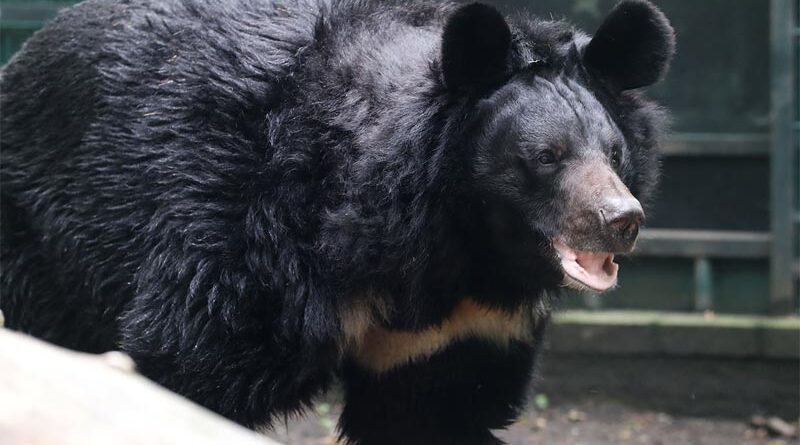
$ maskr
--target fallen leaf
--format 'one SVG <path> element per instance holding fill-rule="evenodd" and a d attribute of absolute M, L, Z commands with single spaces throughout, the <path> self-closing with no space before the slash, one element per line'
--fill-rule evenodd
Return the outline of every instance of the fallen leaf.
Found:
<path fill-rule="evenodd" d="M 585 413 L 581 411 L 575 409 L 571 409 L 568 413 L 567 417 L 569 421 L 574 422 L 580 422 L 586 420 L 587 417 Z"/>
<path fill-rule="evenodd" d="M 538 410 L 544 410 L 548 408 L 549 406 L 549 400 L 546 394 L 540 393 L 534 397 L 534 404 Z"/>

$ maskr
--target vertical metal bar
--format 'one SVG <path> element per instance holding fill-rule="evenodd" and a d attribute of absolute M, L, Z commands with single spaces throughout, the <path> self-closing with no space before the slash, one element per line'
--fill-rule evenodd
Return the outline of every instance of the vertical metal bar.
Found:
<path fill-rule="evenodd" d="M 792 269 L 792 259 L 795 240 L 791 215 L 794 203 L 794 185 L 792 180 L 794 165 L 793 159 L 795 150 L 793 126 L 794 104 L 795 97 L 793 73 L 796 55 L 792 49 L 796 0 L 771 0 L 770 6 L 771 112 L 771 177 L 770 218 L 772 237 L 770 264 L 770 308 L 773 313 L 786 313 L 792 310 L 794 295 Z"/>
<path fill-rule="evenodd" d="M 704 257 L 696 257 L 694 263 L 694 290 L 695 310 L 701 312 L 713 309 L 713 276 L 711 263 L 709 259 Z"/>

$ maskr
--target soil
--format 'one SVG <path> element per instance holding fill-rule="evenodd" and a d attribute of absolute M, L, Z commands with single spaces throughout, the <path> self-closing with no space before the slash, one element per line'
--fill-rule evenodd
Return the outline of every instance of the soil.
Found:
<path fill-rule="evenodd" d="M 776 417 L 787 421 L 797 429 L 800 412 L 800 369 L 797 361 L 753 361 L 741 360 L 565 356 L 550 355 L 538 373 L 528 408 L 509 429 L 496 434 L 509 444 L 590 445 L 800 445 L 798 436 L 783 436 L 750 423 L 753 416 Z M 335 389 L 316 402 L 305 416 L 287 420 L 266 434 L 288 445 L 336 444 L 336 420 L 341 408 L 341 393 Z"/>

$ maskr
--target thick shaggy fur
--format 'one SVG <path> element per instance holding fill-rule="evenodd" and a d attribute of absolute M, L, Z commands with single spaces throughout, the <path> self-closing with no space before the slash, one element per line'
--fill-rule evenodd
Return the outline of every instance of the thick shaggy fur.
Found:
<path fill-rule="evenodd" d="M 120 348 L 134 358 L 140 371 L 160 383 L 247 426 L 267 424 L 275 414 L 300 409 L 341 370 L 349 394 L 341 429 L 351 442 L 362 444 L 495 443 L 489 430 L 509 423 L 519 408 L 548 310 L 545 294 L 558 288 L 563 276 L 548 240 L 563 228 L 568 197 L 554 187 L 570 169 L 543 172 L 514 161 L 506 150 L 522 150 L 519 140 L 505 143 L 501 123 L 548 138 L 568 133 L 578 155 L 606 159 L 609 145 L 621 146 L 625 154 L 616 171 L 636 197 L 645 198 L 655 184 L 660 111 L 624 87 L 648 85 L 662 75 L 672 51 L 670 28 L 664 19 L 644 48 L 624 49 L 635 54 L 615 58 L 613 43 L 598 44 L 590 64 L 581 62 L 589 38 L 567 24 L 520 16 L 508 21 L 488 6 L 341 0 L 89 0 L 66 11 L 35 35 L 2 71 L 2 282 L 0 304 L 9 326 L 68 347 L 94 352 Z M 377 375 L 351 358 L 350 347 L 373 326 L 412 333 L 440 325 L 466 296 L 489 309 L 528 314 L 531 338 L 500 345 L 477 338 L 459 339 L 430 356 Z M 604 60 L 636 64 L 637 50 L 651 66 L 654 52 L 661 54 L 662 66 L 619 75 Z M 662 15 L 644 1 L 630 1 L 647 15 Z"/>

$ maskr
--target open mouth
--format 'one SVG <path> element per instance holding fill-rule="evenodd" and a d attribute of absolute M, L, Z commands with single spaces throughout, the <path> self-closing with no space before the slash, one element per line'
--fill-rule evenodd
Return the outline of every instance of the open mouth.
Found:
<path fill-rule="evenodd" d="M 566 284 L 571 287 L 586 288 L 600 292 L 608 290 L 616 285 L 619 266 L 614 261 L 614 254 L 610 252 L 581 251 L 571 248 L 561 241 L 554 240 L 553 245 L 560 259 L 562 268 L 566 276 Z"/>

